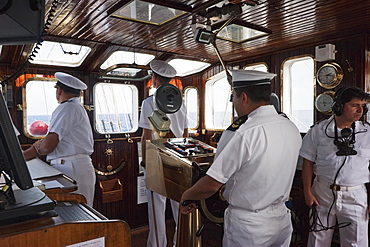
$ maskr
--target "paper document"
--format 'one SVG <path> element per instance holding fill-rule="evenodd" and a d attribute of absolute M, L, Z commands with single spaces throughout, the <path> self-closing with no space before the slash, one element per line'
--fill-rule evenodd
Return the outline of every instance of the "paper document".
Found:
<path fill-rule="evenodd" d="M 101 237 L 99 238 L 98 238 L 82 242 L 75 244 L 69 245 L 66 247 L 104 247 L 105 245 L 105 237 Z"/>
<path fill-rule="evenodd" d="M 32 179 L 35 179 L 33 180 L 44 178 L 51 177 L 62 174 L 63 173 L 59 171 L 54 168 L 43 161 L 37 158 L 31 160 L 26 162 Z"/>
<path fill-rule="evenodd" d="M 64 186 L 62 184 L 55 180 L 51 180 L 53 181 L 49 181 L 43 182 L 43 184 L 45 187 L 45 189 L 59 188 L 63 188 Z"/>

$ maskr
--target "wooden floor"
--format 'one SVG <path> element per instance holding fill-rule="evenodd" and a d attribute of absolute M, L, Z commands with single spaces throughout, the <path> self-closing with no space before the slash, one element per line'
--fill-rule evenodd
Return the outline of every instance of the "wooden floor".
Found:
<path fill-rule="evenodd" d="M 222 230 L 220 225 L 212 224 L 214 223 L 210 223 L 205 226 L 201 236 L 202 238 L 202 247 L 222 247 Z M 131 232 L 132 243 L 132 247 L 146 247 L 146 245 L 149 229 L 147 225 L 145 227 L 133 229 Z M 174 220 L 170 219 L 166 221 L 167 229 L 167 247 L 174 247 L 170 244 L 172 244 L 174 232 Z"/>

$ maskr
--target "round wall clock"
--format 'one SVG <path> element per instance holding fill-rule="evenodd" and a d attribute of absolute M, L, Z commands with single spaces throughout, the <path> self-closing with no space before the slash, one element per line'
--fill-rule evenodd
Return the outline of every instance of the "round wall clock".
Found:
<path fill-rule="evenodd" d="M 315 106 L 318 111 L 327 115 L 331 115 L 332 113 L 332 105 L 334 100 L 334 96 L 335 92 L 333 91 L 327 91 L 317 96 L 315 102 Z"/>
<path fill-rule="evenodd" d="M 327 63 L 325 64 L 319 68 L 316 74 L 316 79 L 320 86 L 327 89 L 331 89 L 339 85 L 341 82 L 343 78 L 343 71 L 340 65 L 339 65 L 335 63 Z"/>

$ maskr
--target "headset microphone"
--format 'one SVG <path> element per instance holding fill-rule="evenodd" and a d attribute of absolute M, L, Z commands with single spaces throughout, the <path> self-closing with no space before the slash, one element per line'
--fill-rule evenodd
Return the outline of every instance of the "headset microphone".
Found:
<path fill-rule="evenodd" d="M 338 147 L 338 151 L 336 153 L 337 156 L 343 156 L 356 155 L 358 151 L 354 150 L 355 137 L 354 126 L 354 122 L 352 125 L 352 129 L 347 127 L 341 130 L 341 138 L 338 137 L 336 122 L 335 123 L 335 134 L 334 145 Z"/>

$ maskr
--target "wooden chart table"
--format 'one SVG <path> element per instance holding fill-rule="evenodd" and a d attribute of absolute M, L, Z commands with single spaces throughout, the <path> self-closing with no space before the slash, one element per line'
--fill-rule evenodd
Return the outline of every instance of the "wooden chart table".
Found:
<path fill-rule="evenodd" d="M 52 174 L 52 175 L 35 179 L 37 183 L 42 184 L 40 187 L 46 186 L 44 193 L 52 200 L 56 201 L 55 209 L 35 215 L 20 218 L 9 221 L 0 221 L 0 246 L 22 246 L 33 247 L 56 246 L 69 246 L 73 247 L 92 246 L 96 247 L 109 246 L 114 246 L 131 247 L 131 241 L 130 228 L 126 222 L 122 220 L 109 220 L 94 209 L 85 204 L 86 200 L 82 195 L 69 193 L 78 189 L 74 181 L 62 174 Z M 41 166 L 45 165 L 41 160 L 37 160 L 31 163 L 36 166 Z M 35 176 L 31 170 L 31 175 Z M 75 217 L 78 213 L 78 219 Z M 61 210 L 66 208 L 68 210 Z"/>

